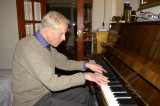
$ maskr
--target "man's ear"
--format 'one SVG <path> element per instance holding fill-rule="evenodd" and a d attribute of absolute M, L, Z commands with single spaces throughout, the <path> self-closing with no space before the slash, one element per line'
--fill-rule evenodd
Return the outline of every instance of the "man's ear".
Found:
<path fill-rule="evenodd" d="M 44 30 L 41 30 L 41 33 L 44 38 L 47 39 L 48 34 L 50 30 L 50 27 L 48 26 L 42 29 Z"/>

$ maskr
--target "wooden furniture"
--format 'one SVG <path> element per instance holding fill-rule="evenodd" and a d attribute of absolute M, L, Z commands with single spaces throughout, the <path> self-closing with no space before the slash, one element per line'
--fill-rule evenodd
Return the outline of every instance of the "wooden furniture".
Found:
<path fill-rule="evenodd" d="M 120 36 L 116 42 L 111 46 L 107 44 L 103 44 L 104 51 L 99 59 L 103 60 L 103 67 L 108 66 L 113 72 L 116 77 L 121 83 L 126 90 L 133 99 L 138 106 L 160 106 L 160 100 L 159 102 L 160 94 L 160 22 L 143 22 L 139 23 L 133 23 L 111 24 L 111 25 L 110 33 L 117 33 L 118 36 Z M 103 106 L 107 106 L 108 103 L 105 100 L 103 93 L 99 87 L 98 86 L 97 91 L 98 99 L 102 105 Z M 119 30 L 115 29 L 117 25 L 119 26 Z M 109 74 L 108 77 L 110 77 Z"/>
<path fill-rule="evenodd" d="M 46 0 L 16 0 L 17 8 L 18 25 L 19 35 L 19 39 L 23 38 L 23 37 L 31 35 L 36 32 L 39 28 L 40 26 L 41 18 L 45 15 L 46 11 Z"/>
<path fill-rule="evenodd" d="M 101 53 L 103 48 L 101 47 L 101 43 L 106 43 L 108 39 L 108 32 L 96 32 L 97 46 L 97 54 L 100 54 Z"/>
<path fill-rule="evenodd" d="M 92 24 L 91 17 L 92 5 L 92 1 L 90 0 L 78 0 L 77 5 L 78 3 L 77 8 L 77 13 L 78 11 L 77 16 L 77 60 L 82 60 L 86 58 L 84 55 L 88 54 L 85 52 L 84 51 L 84 46 L 85 48 L 84 42 L 86 43 L 87 41 L 87 45 L 90 41 L 90 44 L 92 40 L 91 39 L 91 35 L 93 35 L 89 32 L 91 32 L 91 22 Z"/>

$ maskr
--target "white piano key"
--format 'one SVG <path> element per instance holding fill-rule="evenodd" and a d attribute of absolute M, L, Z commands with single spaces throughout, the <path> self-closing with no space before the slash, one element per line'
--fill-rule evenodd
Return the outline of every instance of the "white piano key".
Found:
<path fill-rule="evenodd" d="M 103 85 L 99 88 L 101 88 L 103 94 L 106 101 L 108 105 L 109 106 L 119 106 L 118 101 L 117 103 L 116 99 L 110 89 L 109 86 Z"/>
<path fill-rule="evenodd" d="M 118 99 L 125 99 L 130 98 L 132 97 L 115 97 Z"/>

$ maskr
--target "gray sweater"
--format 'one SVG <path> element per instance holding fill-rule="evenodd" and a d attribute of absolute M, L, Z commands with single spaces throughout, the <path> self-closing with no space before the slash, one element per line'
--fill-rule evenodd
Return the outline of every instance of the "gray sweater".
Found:
<path fill-rule="evenodd" d="M 77 73 L 73 75 L 66 76 L 62 76 L 58 77 L 55 73 L 55 67 L 59 68 L 60 69 L 71 71 L 72 70 L 80 70 L 84 71 L 83 65 L 83 61 L 79 61 L 67 60 L 67 58 L 62 54 L 58 52 L 55 48 L 51 48 L 51 52 L 50 52 L 45 48 L 42 45 L 34 36 L 31 36 L 24 38 L 18 42 L 15 51 L 13 58 L 13 80 L 12 89 L 14 97 L 13 100 L 13 106 L 30 106 L 34 104 L 50 91 L 57 91 L 80 85 L 83 85 L 85 81 L 84 76 L 82 73 Z"/>

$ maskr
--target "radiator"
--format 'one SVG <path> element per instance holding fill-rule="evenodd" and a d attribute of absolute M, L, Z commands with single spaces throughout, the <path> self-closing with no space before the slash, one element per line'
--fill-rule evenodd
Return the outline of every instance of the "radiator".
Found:
<path fill-rule="evenodd" d="M 12 69 L 12 61 L 14 50 L 12 49 L 0 49 L 0 69 Z"/>

